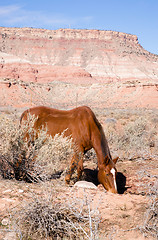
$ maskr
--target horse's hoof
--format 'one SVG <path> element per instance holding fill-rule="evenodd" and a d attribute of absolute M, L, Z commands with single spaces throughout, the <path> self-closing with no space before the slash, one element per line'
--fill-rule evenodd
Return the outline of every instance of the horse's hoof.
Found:
<path fill-rule="evenodd" d="M 70 182 L 71 181 L 65 180 L 66 184 L 69 184 Z"/>
<path fill-rule="evenodd" d="M 70 178 L 69 177 L 65 177 L 65 181 L 67 185 L 68 184 L 70 183 Z"/>

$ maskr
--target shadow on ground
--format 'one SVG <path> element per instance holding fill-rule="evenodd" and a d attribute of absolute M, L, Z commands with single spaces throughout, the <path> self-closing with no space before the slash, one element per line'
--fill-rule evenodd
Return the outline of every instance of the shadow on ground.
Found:
<path fill-rule="evenodd" d="M 97 179 L 98 171 L 99 170 L 94 169 L 96 170 L 86 169 L 88 168 L 84 169 L 82 179 L 83 180 L 90 182 L 91 182 L 97 186 L 99 185 L 98 178 Z M 126 186 L 126 178 L 121 172 L 117 172 L 117 176 L 116 178 L 118 193 L 120 194 L 122 194 L 128 189 L 124 186 Z"/>

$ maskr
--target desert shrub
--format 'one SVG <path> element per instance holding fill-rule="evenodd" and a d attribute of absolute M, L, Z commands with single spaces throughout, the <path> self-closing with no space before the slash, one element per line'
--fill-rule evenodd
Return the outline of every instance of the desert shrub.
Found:
<path fill-rule="evenodd" d="M 113 122 L 107 122 L 105 126 L 105 130 L 104 128 L 105 135 L 107 139 L 109 144 L 114 147 L 115 146 L 117 145 L 118 134 L 115 123 Z"/>
<path fill-rule="evenodd" d="M 129 122 L 124 128 L 124 134 L 119 139 L 119 145 L 121 142 L 121 144 L 120 148 L 122 145 L 123 150 L 128 151 L 133 149 L 133 150 L 137 151 L 142 149 L 142 145 L 144 149 L 147 145 L 147 138 L 146 125 L 146 121 L 140 117 L 141 118 L 139 118 L 132 122 Z"/>
<path fill-rule="evenodd" d="M 21 126 L 19 124 L 13 116 L 9 118 L 5 116 L 1 116 L 0 121 L 0 162 L 1 172 L 4 177 L 14 177 L 17 179 L 22 179 L 32 181 L 36 181 L 43 180 L 51 178 L 51 174 L 55 173 L 60 170 L 62 165 L 64 168 L 70 163 L 66 162 L 70 159 L 73 152 L 72 138 L 64 137 L 64 133 L 60 135 L 56 134 L 54 138 L 47 135 L 47 129 L 42 128 L 38 133 L 34 130 L 33 126 L 36 119 L 33 116 Z M 25 138 L 26 132 L 28 132 L 27 138 Z"/>
<path fill-rule="evenodd" d="M 148 234 L 153 236 L 154 237 L 156 238 L 154 239 L 158 239 L 158 193 L 157 196 L 152 196 L 150 200 L 150 203 L 146 212 L 145 215 L 144 225 L 143 225 L 142 229 L 145 234 L 148 235 Z M 158 190 L 158 189 L 156 190 L 157 192 Z"/>
<path fill-rule="evenodd" d="M 90 202 L 86 194 L 81 201 L 81 198 L 79 203 L 76 198 L 72 198 L 68 201 L 64 201 L 64 199 L 56 198 L 53 193 L 52 189 L 50 187 L 45 189 L 40 196 L 33 194 L 31 202 L 25 203 L 21 209 L 16 212 L 12 213 L 12 221 L 16 232 L 19 232 L 23 239 L 72 239 L 88 239 L 93 240 L 98 239 L 98 228 L 100 219 L 98 210 L 94 209 L 90 206 Z"/>
<path fill-rule="evenodd" d="M 142 181 L 142 186 L 144 187 L 144 191 L 149 199 L 149 201 L 146 212 L 145 211 L 143 224 L 144 225 L 140 226 L 140 229 L 145 236 L 150 236 L 152 235 L 156 240 L 158 237 L 158 175 L 153 175 L 148 172 L 148 171 L 143 170 L 138 172 L 139 177 Z M 144 183 L 143 179 L 146 179 L 145 183 Z M 153 179 L 153 182 L 151 182 L 151 179 Z"/>
<path fill-rule="evenodd" d="M 119 154 L 125 155 L 127 158 L 131 158 L 134 156 L 141 156 L 152 153 L 151 152 L 151 147 L 152 147 L 156 148 L 158 143 L 157 138 L 158 137 L 157 132 L 157 126 L 153 124 L 154 125 L 150 125 L 150 121 L 146 118 L 141 116 L 142 117 L 137 117 L 136 119 L 127 121 L 122 123 L 122 127 L 121 130 L 117 129 L 117 126 L 115 122 L 107 122 L 105 126 L 105 132 L 109 145 L 113 152 L 118 152 L 119 150 Z"/>

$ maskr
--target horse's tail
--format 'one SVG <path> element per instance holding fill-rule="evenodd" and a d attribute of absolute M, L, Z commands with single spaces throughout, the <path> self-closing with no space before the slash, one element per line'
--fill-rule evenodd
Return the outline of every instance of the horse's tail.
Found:
<path fill-rule="evenodd" d="M 20 118 L 20 126 L 22 123 L 22 121 L 25 116 L 27 116 L 28 112 L 28 110 L 27 110 L 23 112 Z"/>

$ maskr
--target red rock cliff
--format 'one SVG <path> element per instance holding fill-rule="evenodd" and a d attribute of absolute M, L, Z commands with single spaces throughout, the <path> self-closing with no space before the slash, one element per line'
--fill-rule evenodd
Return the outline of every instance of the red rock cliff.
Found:
<path fill-rule="evenodd" d="M 75 66 L 83 69 L 99 81 L 111 81 L 135 79 L 139 80 L 150 79 L 158 79 L 158 56 L 150 53 L 143 49 L 138 42 L 137 36 L 118 32 L 93 30 L 74 30 L 68 29 L 50 30 L 26 28 L 21 29 L 17 28 L 0 28 L 0 51 L 18 57 L 23 61 L 27 61 L 33 64 L 45 64 L 53 66 L 55 65 L 62 66 Z"/>
<path fill-rule="evenodd" d="M 57 107 L 82 105 L 84 104 L 95 107 L 132 108 L 158 108 L 158 56 L 148 52 L 139 44 L 137 36 L 118 32 L 109 31 L 87 30 L 74 30 L 68 29 L 50 30 L 26 28 L 21 29 L 17 28 L 4 28 L 0 27 L 0 106 L 12 106 L 17 107 L 38 105 L 42 104 Z"/>

